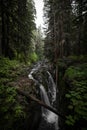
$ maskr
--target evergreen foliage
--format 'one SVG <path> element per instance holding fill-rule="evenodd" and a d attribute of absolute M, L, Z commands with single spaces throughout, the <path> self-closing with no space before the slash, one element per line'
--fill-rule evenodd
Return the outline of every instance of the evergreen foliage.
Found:
<path fill-rule="evenodd" d="M 34 18 L 35 16 L 35 11 L 34 4 L 33 0 L 25 1 L 27 0 L 21 1 L 22 0 L 16 1 L 18 0 L 9 1 L 11 0 L 5 1 L 6 0 L 1 0 L 0 7 L 1 11 L 0 12 L 0 35 L 1 33 L 0 42 L 0 53 L 2 56 L 9 57 L 11 59 L 13 59 L 15 57 L 20 60 L 25 62 L 26 63 L 29 53 L 29 48 L 31 44 L 31 40 L 33 35 L 32 32 L 35 28 Z"/>
<path fill-rule="evenodd" d="M 52 61 L 57 62 L 57 61 L 59 57 L 63 58 L 64 56 L 68 56 L 73 54 L 77 55 L 81 55 L 87 54 L 87 35 L 86 31 L 87 27 L 86 28 L 87 24 L 87 2 L 84 0 L 66 0 L 66 2 L 63 0 L 44 0 L 45 5 L 44 10 L 44 16 L 46 20 L 45 21 L 47 27 L 46 31 L 45 48 L 45 55 Z"/>
<path fill-rule="evenodd" d="M 20 62 L 29 63 L 33 63 L 44 58 L 43 54 L 51 61 L 52 65 L 53 71 L 54 77 L 56 84 L 61 80 L 63 86 L 64 84 L 64 88 L 58 88 L 62 91 L 59 96 L 58 100 L 63 101 L 68 101 L 67 107 L 64 103 L 63 105 L 58 104 L 68 110 L 67 114 L 68 114 L 66 121 L 65 121 L 69 128 L 75 128 L 81 130 L 85 130 L 87 129 L 85 125 L 87 121 L 87 0 L 44 0 L 44 13 L 46 29 L 45 32 L 45 40 L 42 35 L 41 28 L 36 29 L 35 22 L 35 16 L 36 12 L 33 0 L 0 0 L 0 130 L 21 130 L 25 127 L 23 124 L 25 120 L 26 128 L 28 125 L 28 118 L 30 117 L 29 121 L 31 124 L 33 118 L 31 112 L 29 117 L 25 114 L 24 106 L 19 103 L 17 99 L 18 94 L 16 92 L 16 88 L 9 85 L 9 82 L 14 81 L 17 77 L 17 76 L 21 74 L 21 67 Z M 29 107 L 33 112 L 33 108 L 37 105 L 34 104 Z M 59 87 L 62 85 L 59 83 Z M 44 46 L 44 41 L 46 42 Z M 64 82 L 63 78 L 66 80 Z M 68 86 L 65 85 L 65 82 Z"/>

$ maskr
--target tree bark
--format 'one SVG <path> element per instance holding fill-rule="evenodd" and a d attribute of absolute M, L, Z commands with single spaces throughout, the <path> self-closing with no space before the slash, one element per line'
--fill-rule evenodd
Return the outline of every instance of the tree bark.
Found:
<path fill-rule="evenodd" d="M 2 55 L 5 55 L 5 41 L 6 43 L 5 34 L 5 17 L 4 8 L 4 4 L 3 0 L 1 0 L 1 11 L 2 9 L 1 13 L 2 25 L 2 32 L 1 45 L 2 49 L 1 47 L 2 51 Z"/>

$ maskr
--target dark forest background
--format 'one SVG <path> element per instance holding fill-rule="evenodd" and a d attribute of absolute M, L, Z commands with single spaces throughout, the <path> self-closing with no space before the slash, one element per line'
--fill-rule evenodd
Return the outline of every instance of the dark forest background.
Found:
<path fill-rule="evenodd" d="M 60 93 L 57 97 L 57 105 L 60 105 L 57 108 L 58 111 L 66 116 L 66 120 L 59 119 L 60 125 L 61 130 L 71 129 L 80 130 L 87 130 L 86 122 L 87 120 L 87 0 L 44 0 L 44 10 L 45 34 L 42 33 L 41 27 L 36 28 L 35 20 L 36 14 L 35 4 L 33 0 L 0 0 L 0 130 L 18 130 L 26 128 L 26 130 L 32 129 L 30 130 L 37 129 L 31 126 L 32 121 L 34 120 L 34 116 L 40 109 L 36 103 L 32 102 L 26 103 L 27 102 L 24 97 L 19 96 L 16 90 L 17 88 L 25 90 L 30 94 L 32 94 L 39 98 L 40 98 L 34 85 L 30 80 L 28 85 L 28 81 L 27 76 L 30 70 L 36 62 L 46 59 L 48 59 L 51 66 L 51 70 L 55 81 Z M 30 88 L 27 88 L 29 84 Z"/>

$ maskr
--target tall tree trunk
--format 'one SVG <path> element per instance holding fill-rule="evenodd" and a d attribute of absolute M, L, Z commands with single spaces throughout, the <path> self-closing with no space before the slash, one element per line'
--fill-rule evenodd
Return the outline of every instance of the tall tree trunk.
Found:
<path fill-rule="evenodd" d="M 2 9 L 1 13 L 2 25 L 2 34 L 1 43 L 2 51 L 2 55 L 6 56 L 5 55 L 5 50 L 6 40 L 6 36 L 5 23 L 5 17 L 4 6 L 4 2 L 5 1 L 1 0 L 1 11 Z"/>
<path fill-rule="evenodd" d="M 11 58 L 11 56 L 9 44 L 9 17 L 7 13 L 6 15 L 6 40 L 5 53 L 5 57 L 7 57 Z"/>
<path fill-rule="evenodd" d="M 77 45 L 78 45 L 77 49 L 77 53 L 79 56 L 82 52 L 82 46 L 81 48 L 82 40 L 82 32 L 83 24 L 82 26 L 83 20 L 83 18 L 81 17 L 79 17 L 78 31 L 78 38 Z M 79 5 L 78 4 L 79 8 L 79 14 L 77 15 L 81 16 L 82 14 L 82 0 L 80 0 L 78 1 Z"/>

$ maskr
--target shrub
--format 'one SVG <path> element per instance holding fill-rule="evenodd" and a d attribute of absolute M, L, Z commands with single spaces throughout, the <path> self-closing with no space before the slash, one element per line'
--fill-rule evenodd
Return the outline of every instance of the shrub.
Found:
<path fill-rule="evenodd" d="M 6 130 L 13 129 L 14 129 L 13 127 L 15 123 L 15 122 L 19 122 L 20 120 L 24 118 L 24 113 L 22 107 L 16 100 L 17 92 L 16 94 L 16 89 L 12 87 L 0 85 L 0 128 L 1 130 L 6 129 Z M 18 127 L 21 125 L 18 123 L 16 127 Z"/>
<path fill-rule="evenodd" d="M 69 100 L 69 104 L 68 106 L 69 112 L 69 116 L 68 114 L 66 122 L 68 125 L 72 125 L 72 126 L 76 124 L 77 123 L 83 122 L 87 121 L 87 79 L 86 81 L 87 77 L 87 64 L 82 64 L 78 66 L 79 67 L 75 66 L 69 67 L 66 71 L 65 76 L 68 80 L 69 78 L 70 84 L 71 88 L 70 86 L 68 93 L 66 94 L 66 98 L 70 99 Z"/>

